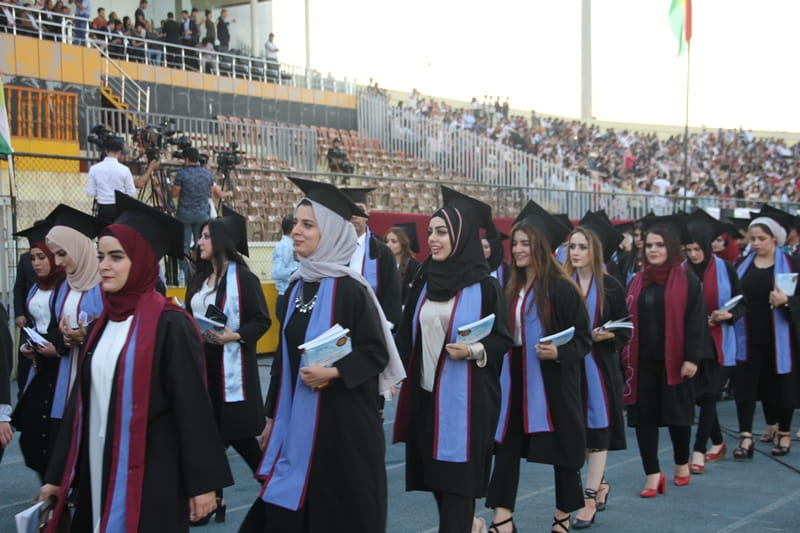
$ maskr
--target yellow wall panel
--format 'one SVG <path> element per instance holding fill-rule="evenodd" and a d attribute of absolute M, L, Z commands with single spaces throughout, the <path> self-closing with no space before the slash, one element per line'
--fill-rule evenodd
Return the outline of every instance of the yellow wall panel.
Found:
<path fill-rule="evenodd" d="M 146 82 L 155 82 L 156 76 L 155 67 L 151 65 L 147 65 L 142 63 L 138 65 L 138 80 Z"/>
<path fill-rule="evenodd" d="M 169 68 L 165 67 L 154 67 L 155 71 L 155 82 L 162 84 L 170 84 L 172 81 L 172 74 L 174 69 Z"/>
<path fill-rule="evenodd" d="M 233 79 L 229 77 L 225 76 L 220 76 L 218 79 L 218 88 L 219 92 L 224 93 L 233 93 Z"/>
<path fill-rule="evenodd" d="M 314 103 L 313 93 L 312 89 L 300 88 L 300 100 L 301 102 L 310 104 Z"/>
<path fill-rule="evenodd" d="M 7 74 L 16 74 L 15 44 L 15 40 L 13 36 L 4 33 L 0 33 L 0 71 Z"/>
<path fill-rule="evenodd" d="M 276 85 L 271 83 L 263 83 L 262 86 L 262 93 L 261 91 L 262 98 L 272 99 L 276 98 Z"/>
<path fill-rule="evenodd" d="M 241 95 L 248 95 L 248 85 L 247 80 L 235 78 L 234 81 L 234 93 Z"/>
<path fill-rule="evenodd" d="M 204 86 L 203 81 L 203 74 L 198 72 L 187 72 L 187 79 L 188 87 L 194 89 L 202 90 Z"/>
<path fill-rule="evenodd" d="M 262 97 L 262 89 L 263 83 L 258 81 L 247 81 L 247 95 L 253 97 Z"/>
<path fill-rule="evenodd" d="M 187 85 L 187 78 L 186 73 L 187 72 L 175 69 L 172 69 L 171 74 L 171 84 L 186 87 Z"/>
<path fill-rule="evenodd" d="M 282 100 L 288 100 L 289 98 L 289 94 L 288 87 L 279 85 L 275 85 L 276 93 L 276 98 Z"/>
<path fill-rule="evenodd" d="M 40 64 L 39 69 L 40 77 L 44 79 L 62 81 L 61 56 L 61 48 L 57 42 L 46 40 L 40 40 L 38 43 L 39 55 L 43 60 Z"/>
<path fill-rule="evenodd" d="M 216 92 L 218 89 L 218 78 L 216 75 L 208 74 L 203 74 L 203 90 L 208 91 Z"/>
<path fill-rule="evenodd" d="M 317 90 L 313 90 L 311 91 L 312 97 L 312 103 L 319 105 L 322 105 L 324 102 L 324 95 L 327 94 L 322 91 L 318 90 Z"/>
<path fill-rule="evenodd" d="M 80 84 L 84 83 L 83 47 L 68 45 L 61 45 L 61 80 L 65 83 L 71 83 Z M 46 62 L 50 59 L 43 58 Z"/>
<path fill-rule="evenodd" d="M 82 57 L 83 83 L 89 86 L 96 87 L 100 85 L 101 66 L 100 55 L 96 49 L 81 47 L 82 53 Z"/>
<path fill-rule="evenodd" d="M 290 101 L 297 102 L 301 101 L 301 95 L 300 88 L 294 87 L 288 87 L 288 98 Z"/>
<path fill-rule="evenodd" d="M 39 40 L 27 37 L 16 37 L 16 74 L 20 76 L 39 77 L 39 61 L 38 46 Z"/>

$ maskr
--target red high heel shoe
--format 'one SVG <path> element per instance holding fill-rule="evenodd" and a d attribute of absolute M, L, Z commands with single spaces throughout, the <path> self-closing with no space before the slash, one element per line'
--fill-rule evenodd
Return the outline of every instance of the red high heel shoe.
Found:
<path fill-rule="evenodd" d="M 677 486 L 684 486 L 688 485 L 691 479 L 691 472 L 690 475 L 684 476 L 679 476 L 675 475 L 674 478 L 674 484 Z"/>
<path fill-rule="evenodd" d="M 661 471 L 657 487 L 656 489 L 652 489 L 644 488 L 640 493 L 640 497 L 645 498 L 652 498 L 659 494 L 666 494 L 666 478 L 663 472 Z"/>
<path fill-rule="evenodd" d="M 724 442 L 717 453 L 705 453 L 705 463 L 714 463 L 726 458 L 727 447 Z"/>

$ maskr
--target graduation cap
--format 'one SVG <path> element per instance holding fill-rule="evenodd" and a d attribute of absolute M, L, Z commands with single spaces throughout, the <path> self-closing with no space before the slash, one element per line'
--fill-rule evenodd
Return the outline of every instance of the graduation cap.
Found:
<path fill-rule="evenodd" d="M 579 223 L 579 227 L 591 230 L 598 236 L 603 249 L 603 263 L 608 263 L 616 250 L 623 239 L 622 234 L 615 229 L 608 220 L 604 219 L 602 216 L 588 210 Z"/>
<path fill-rule="evenodd" d="M 177 258 L 184 257 L 183 240 L 183 224 L 174 218 L 117 190 L 115 194 L 115 200 L 117 216 L 113 223 L 129 226 L 142 236 L 144 240 L 148 242 L 157 258 L 169 254 Z"/>
<path fill-rule="evenodd" d="M 222 217 L 219 219 L 225 227 L 226 231 L 233 242 L 237 251 L 243 255 L 249 257 L 249 252 L 247 236 L 247 222 L 246 218 L 223 203 L 222 208 Z"/>
<path fill-rule="evenodd" d="M 343 188 L 339 190 L 346 195 L 355 203 L 360 203 L 368 206 L 367 194 L 375 190 L 375 187 L 369 188 Z"/>
<path fill-rule="evenodd" d="M 620 222 L 611 223 L 617 231 L 621 233 L 628 233 L 633 234 L 635 225 L 635 221 L 631 220 Z"/>
<path fill-rule="evenodd" d="M 402 230 L 407 236 L 409 240 L 410 244 L 410 248 L 412 252 L 416 253 L 420 252 L 418 235 L 417 230 L 417 226 L 415 222 L 400 222 L 393 225 L 393 226 Z"/>
<path fill-rule="evenodd" d="M 288 179 L 301 189 L 307 198 L 323 205 L 348 221 L 349 221 L 353 215 L 368 218 L 368 215 L 358 208 L 350 197 L 345 194 L 339 189 L 330 183 L 318 182 L 301 178 L 289 177 Z"/>
<path fill-rule="evenodd" d="M 523 209 L 514 221 L 514 225 L 520 222 L 528 223 L 540 230 L 547 240 L 551 250 L 555 250 L 558 246 L 562 244 L 572 229 L 566 227 L 537 203 L 530 199 Z"/>
<path fill-rule="evenodd" d="M 726 225 L 709 214 L 704 210 L 699 208 L 686 217 L 686 222 L 690 237 L 695 242 L 703 246 L 708 245 L 717 237 L 727 231 Z"/>
<path fill-rule="evenodd" d="M 567 214 L 561 213 L 557 213 L 552 215 L 557 221 L 566 227 L 571 231 L 574 227 L 571 220 Z"/>
<path fill-rule="evenodd" d="M 496 230 L 492 218 L 492 211 L 490 206 L 483 202 L 459 192 L 443 185 L 441 187 L 443 201 L 443 205 L 453 207 L 459 210 L 464 217 L 472 221 L 478 228 L 482 228 L 486 230 L 488 238 L 496 238 Z"/>
<path fill-rule="evenodd" d="M 679 238 L 680 244 L 684 245 L 692 242 L 686 222 L 686 217 L 678 215 L 653 216 L 649 215 L 640 220 L 644 231 L 648 231 L 657 226 L 665 226 L 671 229 Z"/>
<path fill-rule="evenodd" d="M 85 235 L 90 239 L 94 239 L 106 224 L 94 217 L 65 204 L 60 204 L 45 218 L 55 226 L 65 226 L 73 229 Z"/>
<path fill-rule="evenodd" d="M 732 235 L 736 238 L 741 238 L 740 232 L 747 232 L 751 219 L 747 218 L 739 218 L 733 217 L 727 221 L 730 226 L 734 229 L 736 233 Z"/>
<path fill-rule="evenodd" d="M 17 232 L 12 235 L 18 237 L 23 237 L 29 239 L 29 247 L 33 247 L 38 243 L 45 242 L 45 238 L 47 234 L 53 226 L 52 222 L 48 220 L 44 220 L 38 221 L 31 227 Z"/>
<path fill-rule="evenodd" d="M 764 204 L 758 213 L 751 213 L 751 221 L 760 217 L 765 217 L 770 218 L 778 223 L 788 233 L 792 226 L 794 217 L 785 211 L 778 209 L 767 204 Z"/>

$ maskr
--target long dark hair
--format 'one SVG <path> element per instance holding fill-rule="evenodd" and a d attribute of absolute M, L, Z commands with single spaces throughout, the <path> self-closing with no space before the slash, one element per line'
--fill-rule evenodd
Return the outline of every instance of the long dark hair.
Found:
<path fill-rule="evenodd" d="M 413 256 L 410 246 L 410 241 L 404 229 L 396 226 L 390 228 L 386 233 L 384 237 L 384 242 L 387 242 L 390 233 L 395 235 L 401 248 L 399 267 L 400 278 L 403 279 L 406 273 L 409 261 Z"/>
<path fill-rule="evenodd" d="M 520 231 L 526 234 L 530 242 L 530 256 L 535 276 L 533 283 L 536 310 L 545 332 L 550 335 L 552 326 L 552 314 L 550 310 L 550 303 L 555 282 L 559 279 L 563 279 L 572 284 L 580 295 L 580 290 L 555 259 L 550 244 L 539 229 L 524 220 L 513 225 L 511 233 L 512 249 L 516 233 Z M 528 281 L 525 267 L 518 267 L 512 255 L 512 264 L 510 268 L 510 278 L 506 288 L 506 300 L 509 307 L 511 307 L 520 290 L 526 287 Z"/>
<path fill-rule="evenodd" d="M 590 267 L 592 274 L 593 283 L 595 283 L 597 288 L 597 299 L 599 306 L 599 311 L 602 315 L 605 296 L 604 278 L 603 255 L 602 244 L 596 232 L 588 228 L 579 226 L 570 233 L 567 239 L 568 246 L 573 236 L 578 233 L 582 234 L 587 240 L 590 257 Z M 577 270 L 568 259 L 563 267 L 567 273 L 571 278 Z"/>
<path fill-rule="evenodd" d="M 187 294 L 193 294 L 199 290 L 204 282 L 211 274 L 215 267 L 218 274 L 215 283 L 215 291 L 218 287 L 223 276 L 223 269 L 225 261 L 232 262 L 247 268 L 247 264 L 241 254 L 237 251 L 233 240 L 226 229 L 221 219 L 212 219 L 201 225 L 201 233 L 207 226 L 211 238 L 213 253 L 210 261 L 202 259 L 198 256 L 195 273 L 187 285 Z"/>

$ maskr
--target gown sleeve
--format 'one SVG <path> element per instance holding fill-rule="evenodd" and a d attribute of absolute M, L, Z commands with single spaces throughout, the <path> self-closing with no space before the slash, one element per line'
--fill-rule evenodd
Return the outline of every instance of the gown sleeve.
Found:
<path fill-rule="evenodd" d="M 734 266 L 727 262 L 725 263 L 731 287 L 731 298 L 741 294 L 742 294 L 741 282 Z M 737 321 L 746 314 L 747 308 L 746 298 L 742 298 L 733 309 L 730 310 L 733 317 L 726 322 L 730 325 L 734 325 L 736 321 Z"/>
<path fill-rule="evenodd" d="M 491 333 L 480 341 L 483 345 L 487 358 L 487 366 L 499 366 L 502 358 L 512 346 L 513 340 L 511 335 L 508 312 L 503 292 L 498 281 L 492 277 L 487 277 L 482 282 L 482 289 L 483 309 L 481 315 L 486 316 L 495 313 L 495 320 Z"/>
<path fill-rule="evenodd" d="M 156 347 L 161 353 L 156 355 L 163 358 L 164 377 L 163 386 L 172 406 L 179 437 L 182 483 L 187 495 L 191 497 L 231 485 L 233 481 L 206 387 L 202 344 L 193 324 L 187 316 L 176 312 L 165 312 L 163 316 L 170 317 L 159 325 L 161 341 Z"/>
<path fill-rule="evenodd" d="M 378 298 L 387 320 L 393 324 L 393 329 L 396 329 L 401 319 L 402 315 L 401 289 L 399 275 L 394 257 L 389 248 L 385 245 L 376 241 L 375 244 L 378 254 L 379 276 L 380 284 Z"/>
<path fill-rule="evenodd" d="M 612 276 L 608 275 L 604 277 L 605 287 L 605 297 L 608 308 L 606 313 L 609 318 L 613 320 L 620 319 L 629 315 L 629 311 L 625 299 L 625 293 L 624 289 L 617 279 Z M 615 344 L 615 349 L 620 352 L 624 345 L 628 343 L 632 334 L 632 330 L 623 328 L 614 331 L 615 336 L 612 340 Z"/>
<path fill-rule="evenodd" d="M 562 364 L 573 364 L 582 360 L 590 350 L 591 340 L 588 312 L 584 301 L 577 288 L 571 282 L 558 278 L 554 285 L 555 294 L 552 300 L 553 315 L 556 329 L 552 334 L 572 326 L 576 327 L 572 340 L 558 347 L 558 362 Z"/>
<path fill-rule="evenodd" d="M 265 298 L 258 278 L 251 271 L 241 268 L 240 273 L 242 314 L 244 319 L 238 330 L 242 343 L 255 349 L 255 345 L 261 337 L 270 328 L 271 322 Z"/>
<path fill-rule="evenodd" d="M 699 339 L 703 339 L 704 335 L 708 335 L 707 316 L 701 283 L 697 277 L 690 271 L 686 270 L 687 276 L 688 293 L 685 320 L 684 360 L 698 364 L 701 359 L 714 357 L 712 353 L 708 353 L 703 348 L 707 345 L 703 342 L 698 342 Z"/>

